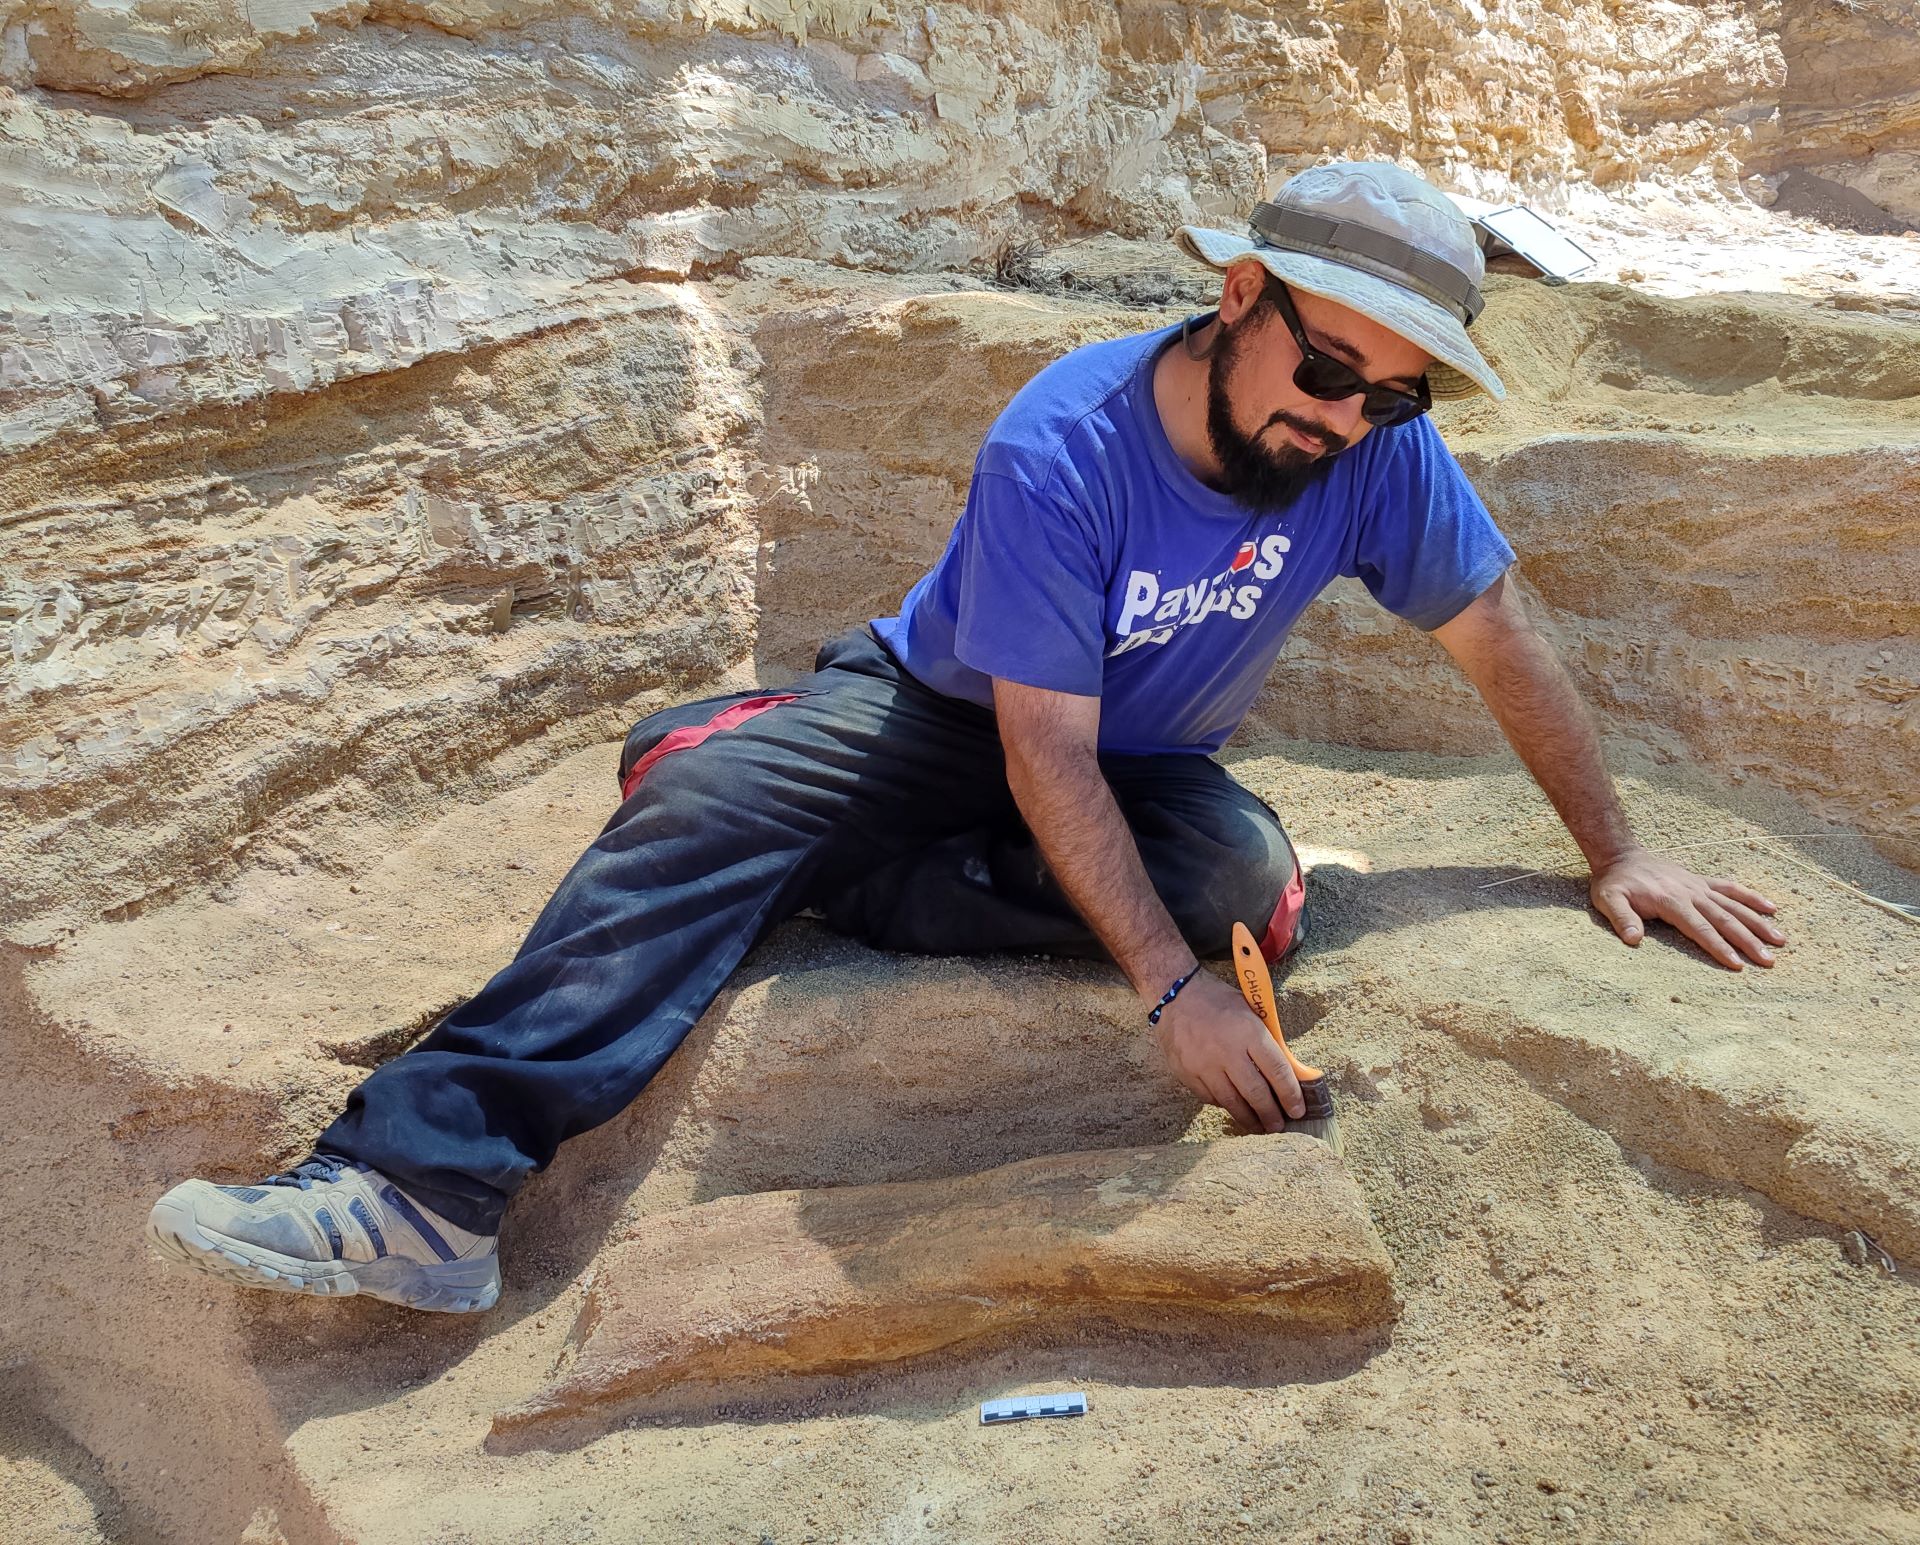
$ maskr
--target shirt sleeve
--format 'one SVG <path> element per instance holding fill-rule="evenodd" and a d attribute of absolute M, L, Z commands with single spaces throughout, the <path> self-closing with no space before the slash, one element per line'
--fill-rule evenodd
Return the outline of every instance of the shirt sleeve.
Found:
<path fill-rule="evenodd" d="M 1429 632 L 1456 617 L 1512 564 L 1516 555 L 1431 421 L 1422 416 L 1401 431 L 1362 514 L 1353 570 L 1383 607 Z"/>
<path fill-rule="evenodd" d="M 954 651 L 961 663 L 985 674 L 1026 685 L 1087 696 L 1099 696 L 1103 680 L 1105 571 L 1090 520 L 1069 502 L 1033 489 L 1021 479 L 1004 473 L 976 472 L 958 532 L 961 564 Z"/>

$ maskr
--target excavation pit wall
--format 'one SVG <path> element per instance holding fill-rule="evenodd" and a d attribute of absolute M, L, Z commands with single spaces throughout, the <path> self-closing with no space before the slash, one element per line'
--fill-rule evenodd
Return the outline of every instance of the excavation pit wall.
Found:
<path fill-rule="evenodd" d="M 5 594 L 15 659 L 0 717 L 15 855 L 0 922 L 29 944 L 101 917 L 123 918 L 256 865 L 313 863 L 343 874 L 454 801 L 487 798 L 568 751 L 615 737 L 640 710 L 719 681 L 776 679 L 805 669 L 823 636 L 890 609 L 945 544 L 982 432 L 1018 386 L 1069 346 L 1170 321 L 1207 303 L 1205 276 L 1152 244 L 1094 243 L 1035 281 L 1057 292 L 981 291 L 972 277 L 893 279 L 765 258 L 714 284 L 612 286 L 592 316 L 538 337 L 247 409 L 208 409 L 114 432 L 54 440 L 0 463 L 0 494 L 13 516 Z M 1913 313 L 1856 312 L 1779 296 L 1662 301 L 1612 286 L 1545 287 L 1496 277 L 1480 340 L 1515 384 L 1512 399 L 1443 408 L 1441 426 L 1522 555 L 1518 575 L 1610 730 L 1662 757 L 1778 788 L 1910 865 L 1920 860 L 1914 620 L 1920 557 L 1906 530 L 1920 484 L 1920 331 Z M 1496 732 L 1443 655 L 1343 582 L 1302 623 L 1258 708 L 1266 729 L 1340 743 L 1452 753 L 1490 750 Z"/>
<path fill-rule="evenodd" d="M 601 1242 L 657 1213 L 751 1192 L 961 1175 L 1030 1157 L 1226 1136 L 1168 1077 L 1110 972 L 1069 962 L 895 961 L 795 923 L 756 953 L 646 1097 L 565 1153 L 513 1214 L 502 1310 L 472 1323 L 236 1294 L 150 1265 L 135 1243 L 151 1195 L 186 1173 L 248 1179 L 296 1157 L 356 1081 L 502 962 L 612 802 L 617 735 L 651 705 L 803 670 L 824 633 L 889 609 L 945 541 L 981 431 L 1019 383 L 1064 349 L 1203 307 L 1202 287 L 1144 250 L 1103 246 L 1093 276 L 990 291 L 968 276 L 886 279 L 767 259 L 711 285 L 628 285 L 557 333 L 302 398 L 41 447 L 1 463 L 33 640 L 8 692 L 10 1128 L 21 1133 L 9 1211 L 86 1190 L 62 1229 L 13 1240 L 16 1462 L 115 1537 L 355 1539 L 629 1537 L 882 1535 L 909 1520 L 939 1536 L 1184 1537 L 1247 1525 L 1282 1539 L 1337 1510 L 1360 1525 L 1537 1528 L 1562 1505 L 1659 1538 L 1746 1522 L 1812 1539 L 1841 1505 L 1866 1539 L 1908 1526 L 1916 1348 L 1910 1288 L 1848 1258 L 1859 1230 L 1906 1263 L 1920 1253 L 1911 927 L 1833 883 L 1913 900 L 1917 572 L 1900 524 L 1920 487 L 1920 333 L 1910 321 L 1752 296 L 1669 303 L 1619 289 L 1496 282 L 1484 340 L 1517 390 L 1510 404 L 1445 409 L 1440 423 L 1519 550 L 1521 580 L 1605 720 L 1643 833 L 1780 899 L 1794 943 L 1773 973 L 1718 974 L 1663 933 L 1629 955 L 1584 911 L 1571 846 L 1442 655 L 1345 588 L 1310 612 L 1228 763 L 1282 813 L 1315 864 L 1316 939 L 1284 990 L 1303 1053 L 1333 1071 L 1356 1180 L 1395 1264 L 1400 1319 L 1374 1337 L 1224 1337 L 1187 1321 L 1013 1335 L 874 1374 L 689 1392 L 545 1448 L 488 1452 L 490 1425 L 560 1365 Z M 967 1420 L 975 1400 L 1048 1381 L 1092 1386 L 1109 1425 L 988 1449 Z"/>

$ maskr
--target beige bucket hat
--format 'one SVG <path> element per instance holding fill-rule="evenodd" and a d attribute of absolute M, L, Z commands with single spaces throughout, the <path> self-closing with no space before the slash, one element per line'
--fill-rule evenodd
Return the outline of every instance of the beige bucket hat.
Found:
<path fill-rule="evenodd" d="M 1185 253 L 1222 271 L 1241 259 L 1253 258 L 1287 284 L 1356 310 L 1424 349 L 1435 361 L 1426 374 L 1435 400 L 1459 399 L 1482 392 L 1499 400 L 1507 394 L 1497 374 L 1468 337 L 1467 329 L 1485 306 L 1479 289 L 1486 269 L 1473 224 L 1446 195 L 1419 176 L 1387 162 L 1339 162 L 1300 172 L 1253 210 L 1248 237 L 1199 226 L 1182 226 L 1175 240 Z"/>

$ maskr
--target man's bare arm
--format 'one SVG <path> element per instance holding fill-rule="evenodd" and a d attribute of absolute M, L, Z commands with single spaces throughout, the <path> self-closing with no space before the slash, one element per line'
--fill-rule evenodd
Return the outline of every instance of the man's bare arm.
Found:
<path fill-rule="evenodd" d="M 1625 942 L 1637 945 L 1644 933 L 1643 917 L 1660 917 L 1676 926 L 1723 966 L 1741 969 L 1741 952 L 1763 966 L 1774 963 L 1770 946 L 1784 943 L 1784 934 L 1767 919 L 1775 904 L 1735 880 L 1704 877 L 1648 851 L 1636 841 L 1604 762 L 1596 726 L 1555 653 L 1529 622 L 1516 586 L 1504 577 L 1435 633 L 1479 691 L 1510 743 L 1545 792 L 1589 863 L 1591 899 Z"/>
<path fill-rule="evenodd" d="M 1145 1005 L 1152 1005 L 1175 980 L 1196 970 L 1198 962 L 1151 883 L 1130 829 L 1097 762 L 1100 699 L 994 680 L 995 702 L 1010 788 L 1049 865 L 1076 908 L 1113 956 Z M 1160 1042 L 1176 1074 L 1196 1096 L 1222 1106 L 1247 1126 L 1278 1130 L 1284 1123 L 1280 1110 L 1305 1114 L 1296 1079 L 1272 1039 L 1233 987 L 1201 971 L 1160 1018 Z"/>
<path fill-rule="evenodd" d="M 995 698 L 1010 785 L 1020 808 L 1063 888 L 1139 993 L 1150 1002 L 1198 963 L 1152 885 L 1130 830 L 1097 763 L 1100 699 L 995 681 Z"/>
<path fill-rule="evenodd" d="M 1595 873 L 1606 868 L 1638 845 L 1604 762 L 1596 727 L 1554 652 L 1527 619 L 1517 587 L 1504 576 L 1433 636 L 1448 649 L 1485 701 L 1509 741 L 1547 795 Z"/>

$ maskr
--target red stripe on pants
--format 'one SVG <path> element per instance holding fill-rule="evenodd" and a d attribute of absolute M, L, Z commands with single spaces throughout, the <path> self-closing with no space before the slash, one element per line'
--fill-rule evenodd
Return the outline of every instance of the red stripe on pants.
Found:
<path fill-rule="evenodd" d="M 703 724 L 684 726 L 671 731 L 634 763 L 622 784 L 622 800 L 631 797 L 649 770 L 664 756 L 700 744 L 713 734 L 733 728 L 767 710 L 795 699 L 802 694 L 767 694 L 729 705 Z"/>
<path fill-rule="evenodd" d="M 1304 882 L 1297 865 L 1293 875 L 1283 890 L 1259 944 L 1262 954 L 1269 963 L 1276 962 L 1292 943 L 1304 901 Z"/>

